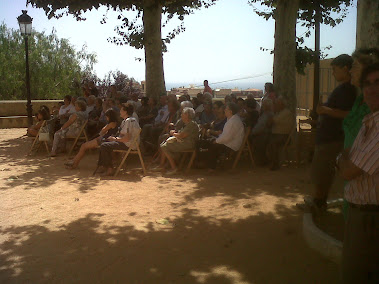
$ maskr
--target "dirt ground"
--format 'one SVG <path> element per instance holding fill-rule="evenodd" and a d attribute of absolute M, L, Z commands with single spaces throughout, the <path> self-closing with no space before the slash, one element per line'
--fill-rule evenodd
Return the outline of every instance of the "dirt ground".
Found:
<path fill-rule="evenodd" d="M 97 152 L 89 153 L 77 171 L 66 170 L 63 165 L 66 155 L 48 159 L 42 150 L 35 156 L 26 156 L 31 144 L 30 138 L 22 137 L 26 129 L 0 129 L 0 283 L 234 283 L 338 283 L 338 266 L 307 247 L 302 235 L 302 215 L 294 206 L 310 189 L 307 168 L 284 168 L 275 173 L 263 168 L 250 169 L 246 163 L 239 173 L 225 173 L 209 176 L 198 170 L 168 178 L 156 173 L 150 173 L 144 178 L 137 159 L 132 158 L 118 177 L 105 179 L 92 175 L 97 159 Z"/>

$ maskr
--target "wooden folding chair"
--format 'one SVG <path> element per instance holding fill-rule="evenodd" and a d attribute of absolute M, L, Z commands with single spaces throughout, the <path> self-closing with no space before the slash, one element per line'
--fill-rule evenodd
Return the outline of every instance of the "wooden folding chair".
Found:
<path fill-rule="evenodd" d="M 246 129 L 245 127 L 245 134 L 240 148 L 237 153 L 234 161 L 232 167 L 232 169 L 235 169 L 240 159 L 242 152 L 247 150 L 249 154 L 250 159 L 253 167 L 255 166 L 255 164 L 252 153 L 252 147 L 250 144 L 249 139 L 248 139 L 251 132 L 251 127 L 247 127 Z"/>
<path fill-rule="evenodd" d="M 88 120 L 86 120 L 81 127 L 79 132 L 77 136 L 75 137 L 67 137 L 64 139 L 69 140 L 75 139 L 74 140 L 74 142 L 70 149 L 69 153 L 67 154 L 70 156 L 76 145 L 79 140 L 86 140 L 84 141 L 88 142 L 88 138 L 86 133 L 85 128 L 88 122 Z"/>
<path fill-rule="evenodd" d="M 312 121 L 310 120 L 299 120 L 298 126 L 299 126 L 296 155 L 297 161 L 297 165 L 299 165 L 302 159 L 303 155 L 305 160 L 306 161 L 311 159 L 311 154 L 314 150 L 315 144 L 316 130 L 317 132 L 316 128 L 312 128 Z"/>
<path fill-rule="evenodd" d="M 40 127 L 38 132 L 36 136 L 33 141 L 32 145 L 29 152 L 28 151 L 28 155 L 31 155 L 34 149 L 37 152 L 42 143 L 43 145 L 44 143 L 47 152 L 49 155 L 49 149 L 47 141 L 39 141 L 39 137 L 42 130 L 47 124 L 47 122 L 45 119 L 42 123 L 41 127 Z"/>
<path fill-rule="evenodd" d="M 136 136 L 133 140 L 131 144 L 132 145 L 136 145 L 136 150 L 132 150 L 131 147 L 127 150 L 115 150 L 112 152 L 124 153 L 124 155 L 114 175 L 115 176 L 117 176 L 121 168 L 125 162 L 129 154 L 138 154 L 140 160 L 144 175 L 146 175 L 146 170 L 141 152 L 140 150 L 139 143 L 137 143 L 137 141 L 140 135 L 141 130 L 140 129 L 138 133 Z"/>
<path fill-rule="evenodd" d="M 190 158 L 189 162 L 185 171 L 185 173 L 188 173 L 191 168 L 194 161 L 196 157 L 196 149 L 192 149 L 194 150 L 189 150 L 181 151 L 179 152 L 183 154 L 180 161 L 179 168 L 183 168 L 184 163 L 185 159 L 187 156 L 187 154 L 190 154 Z"/>

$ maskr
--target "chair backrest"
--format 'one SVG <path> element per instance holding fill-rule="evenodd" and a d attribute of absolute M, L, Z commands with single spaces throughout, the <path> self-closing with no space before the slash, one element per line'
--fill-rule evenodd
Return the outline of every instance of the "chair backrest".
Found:
<path fill-rule="evenodd" d="M 131 145 L 135 145 L 136 149 L 139 148 L 139 143 L 137 143 L 137 141 L 139 137 L 142 130 L 141 128 L 140 128 L 132 141 L 130 145 L 133 146 Z M 133 151 L 135 151 L 134 149 Z"/>
<path fill-rule="evenodd" d="M 245 127 L 245 133 L 242 143 L 240 150 L 244 150 L 244 148 L 245 148 L 247 144 L 245 143 L 248 143 L 248 139 L 252 129 L 251 127 Z"/>

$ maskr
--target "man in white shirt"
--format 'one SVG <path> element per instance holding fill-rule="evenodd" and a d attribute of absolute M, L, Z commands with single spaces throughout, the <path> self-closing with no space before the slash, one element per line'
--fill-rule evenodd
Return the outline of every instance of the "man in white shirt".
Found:
<path fill-rule="evenodd" d="M 209 152 L 208 167 L 213 171 L 216 167 L 218 158 L 224 153 L 225 154 L 230 153 L 231 150 L 235 152 L 239 150 L 242 144 L 244 136 L 244 126 L 238 114 L 238 105 L 234 103 L 227 103 L 225 110 L 225 114 L 227 118 L 227 121 L 223 129 L 223 131 L 215 141 L 213 145 L 209 148 Z"/>

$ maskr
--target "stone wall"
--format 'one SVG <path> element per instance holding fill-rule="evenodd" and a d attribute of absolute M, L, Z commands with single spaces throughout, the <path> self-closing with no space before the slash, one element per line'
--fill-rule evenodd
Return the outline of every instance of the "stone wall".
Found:
<path fill-rule="evenodd" d="M 0 128 L 18 128 L 27 127 L 28 125 L 26 106 L 27 100 L 15 100 L 13 101 L 0 101 Z M 42 105 L 47 105 L 51 110 L 53 106 L 58 105 L 58 101 L 59 102 L 64 100 L 32 100 L 33 116 Z"/>

